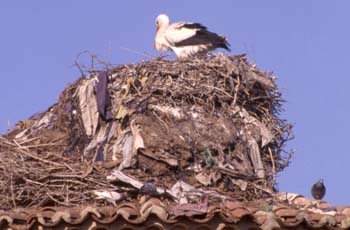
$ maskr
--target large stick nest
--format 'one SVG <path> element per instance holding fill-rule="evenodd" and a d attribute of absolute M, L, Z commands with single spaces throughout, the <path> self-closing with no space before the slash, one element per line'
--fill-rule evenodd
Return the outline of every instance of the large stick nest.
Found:
<path fill-rule="evenodd" d="M 72 206 L 78 204 L 116 202 L 121 199 L 133 199 L 141 193 L 145 194 L 146 185 L 157 185 L 158 191 L 154 195 L 167 197 L 173 202 L 197 202 L 203 194 L 213 200 L 230 198 L 240 200 L 251 200 L 267 196 L 274 190 L 275 175 L 288 165 L 289 154 L 284 151 L 285 142 L 289 139 L 291 126 L 284 120 L 279 117 L 282 99 L 271 74 L 257 70 L 254 65 L 249 64 L 244 56 L 226 56 L 220 55 L 172 61 L 157 60 L 131 65 L 120 65 L 107 72 L 93 72 L 89 78 L 82 78 L 67 87 L 61 95 L 58 102 L 47 110 L 19 123 L 12 131 L 0 138 L 0 207 L 5 208 L 56 205 Z M 102 85 L 103 75 L 107 76 L 106 89 Z"/>

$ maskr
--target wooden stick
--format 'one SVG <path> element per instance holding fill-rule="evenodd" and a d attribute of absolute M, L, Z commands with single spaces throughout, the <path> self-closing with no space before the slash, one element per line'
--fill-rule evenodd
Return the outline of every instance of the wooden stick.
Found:
<path fill-rule="evenodd" d="M 18 150 L 22 153 L 34 159 L 47 163 L 59 166 L 64 166 L 58 163 L 53 162 L 48 160 L 43 159 L 39 157 L 37 157 L 33 155 L 32 155 L 28 152 L 22 150 L 23 148 L 26 149 L 19 144 L 19 143 L 14 140 L 14 141 L 18 147 Z"/>
<path fill-rule="evenodd" d="M 273 157 L 272 152 L 269 146 L 268 149 L 272 165 L 272 181 L 274 186 L 275 182 L 275 173 L 276 175 L 275 168 L 275 162 Z"/>

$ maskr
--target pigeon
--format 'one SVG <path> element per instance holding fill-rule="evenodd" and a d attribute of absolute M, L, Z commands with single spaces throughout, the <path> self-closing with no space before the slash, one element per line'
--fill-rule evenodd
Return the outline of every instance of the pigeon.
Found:
<path fill-rule="evenodd" d="M 157 190 L 157 188 L 155 184 L 155 181 L 152 179 L 148 179 L 140 189 L 140 193 L 143 195 L 147 195 L 152 197 L 156 197 L 160 195 L 159 194 Z"/>
<path fill-rule="evenodd" d="M 323 182 L 323 179 L 320 179 L 318 182 L 313 185 L 311 189 L 311 193 L 314 198 L 314 199 L 321 200 L 324 196 L 326 192 L 326 188 Z"/>

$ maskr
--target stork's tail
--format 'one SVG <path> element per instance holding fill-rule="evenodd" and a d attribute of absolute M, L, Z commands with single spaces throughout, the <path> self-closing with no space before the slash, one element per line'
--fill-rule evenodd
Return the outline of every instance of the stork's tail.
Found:
<path fill-rule="evenodd" d="M 228 42 L 227 38 L 225 37 L 227 36 L 221 35 L 218 36 L 221 38 L 221 42 L 218 44 L 220 48 L 223 48 L 227 50 L 227 51 L 231 51 L 229 47 L 230 45 Z"/>

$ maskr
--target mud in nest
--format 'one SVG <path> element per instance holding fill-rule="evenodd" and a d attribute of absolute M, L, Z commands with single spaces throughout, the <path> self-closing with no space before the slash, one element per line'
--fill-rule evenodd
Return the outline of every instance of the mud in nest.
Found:
<path fill-rule="evenodd" d="M 274 192 L 275 176 L 288 165 L 290 154 L 284 150 L 284 145 L 291 136 L 291 125 L 279 117 L 283 100 L 273 78 L 270 73 L 257 70 L 255 66 L 248 63 L 244 55 L 234 56 L 226 56 L 220 54 L 207 57 L 169 61 L 160 59 L 131 65 L 120 65 L 106 72 L 93 72 L 89 78 L 82 78 L 67 87 L 60 96 L 59 101 L 46 111 L 36 114 L 27 120 L 19 122 L 13 130 L 0 138 L 0 206 L 4 208 L 61 205 L 67 206 L 96 203 L 101 204 L 112 203 L 116 204 L 124 199 L 135 199 L 141 194 L 160 196 L 174 203 L 197 203 L 205 196 L 212 202 L 227 199 L 246 201 L 269 196 Z M 156 192 L 147 194 L 143 191 L 147 183 L 156 186 Z"/>

